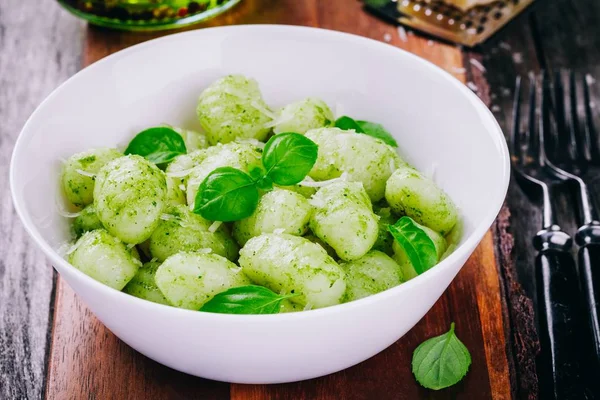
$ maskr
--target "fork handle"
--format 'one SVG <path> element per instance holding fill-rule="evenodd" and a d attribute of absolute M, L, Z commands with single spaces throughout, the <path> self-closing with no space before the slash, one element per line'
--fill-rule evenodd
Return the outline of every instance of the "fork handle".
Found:
<path fill-rule="evenodd" d="M 589 243 L 580 248 L 578 253 L 579 269 L 579 276 L 587 308 L 589 321 L 593 336 L 596 363 L 600 363 L 600 244 Z"/>
<path fill-rule="evenodd" d="M 582 307 L 580 298 L 578 277 L 574 260 L 569 252 L 554 248 L 547 248 L 540 251 L 536 259 L 536 282 L 538 299 L 539 333 L 541 350 L 538 365 L 538 372 L 542 399 L 586 399 L 593 390 L 590 386 L 590 382 L 586 379 L 587 375 L 586 351 L 585 346 L 588 342 L 587 325 L 581 313 Z"/>
<path fill-rule="evenodd" d="M 593 338 L 594 346 L 594 353 L 598 370 L 597 373 L 600 377 L 600 221 L 594 220 L 581 226 L 577 232 L 575 238 L 580 247 L 578 254 L 579 277 L 588 313 L 588 317 Z"/>

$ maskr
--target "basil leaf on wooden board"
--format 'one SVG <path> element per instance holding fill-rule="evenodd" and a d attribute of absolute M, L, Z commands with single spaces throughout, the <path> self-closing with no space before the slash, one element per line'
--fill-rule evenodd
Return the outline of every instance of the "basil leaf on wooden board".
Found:
<path fill-rule="evenodd" d="M 439 336 L 428 339 L 417 347 L 413 353 L 412 364 L 412 371 L 417 381 L 424 387 L 429 389 L 438 390 L 451 386 L 459 382 L 466 374 L 471 364 L 471 357 L 469 351 L 465 346 L 457 337 L 455 333 L 455 324 L 452 323 L 449 332 Z"/>
<path fill-rule="evenodd" d="M 398 220 L 395 224 L 388 226 L 388 229 L 394 238 L 406 253 L 409 260 L 417 273 L 420 274 L 437 264 L 438 260 L 437 252 L 434 241 L 431 239 L 423 228 L 409 217 L 405 216 Z"/>
<path fill-rule="evenodd" d="M 176 156 L 187 153 L 186 145 L 181 135 L 172 129 L 167 127 L 153 127 L 145 130 L 136 135 L 130 143 L 125 151 L 125 155 L 134 154 L 142 156 L 156 164 L 163 164 L 172 161 Z"/>
<path fill-rule="evenodd" d="M 201 307 L 200 311 L 216 313 L 237 314 L 274 314 L 279 313 L 281 301 L 295 295 L 279 295 L 264 287 L 253 285 L 232 288 L 216 295 Z"/>
<path fill-rule="evenodd" d="M 365 134 L 381 140 L 392 147 L 398 147 L 397 143 L 393 137 L 382 125 L 368 121 L 358 121 L 347 116 L 343 116 L 336 120 L 335 125 L 337 127 L 344 130 L 354 130 L 358 133 Z"/>
<path fill-rule="evenodd" d="M 253 213 L 257 206 L 259 198 L 259 193 L 254 180 L 247 173 L 231 167 L 222 167 L 216 169 L 209 174 L 201 184 L 195 198 L 195 202 L 194 213 L 198 214 L 207 220 L 228 222 L 240 220 L 248 217 Z"/>
<path fill-rule="evenodd" d="M 318 153 L 318 147 L 316 143 L 301 134 L 288 132 L 275 135 L 267 142 L 263 151 L 262 158 L 263 165 L 266 170 L 266 175 L 273 183 L 283 186 L 287 186 L 294 185 L 302 181 L 310 171 L 316 162 Z"/>

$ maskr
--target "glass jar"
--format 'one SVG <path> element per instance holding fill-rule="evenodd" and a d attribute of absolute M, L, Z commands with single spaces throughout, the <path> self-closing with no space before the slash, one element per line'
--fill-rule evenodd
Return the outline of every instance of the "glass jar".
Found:
<path fill-rule="evenodd" d="M 224 12 L 239 2 L 241 0 L 57 0 L 61 5 L 76 16 L 86 19 L 93 24 L 117 29 L 143 31 L 169 29 L 181 27 L 209 19 Z"/>

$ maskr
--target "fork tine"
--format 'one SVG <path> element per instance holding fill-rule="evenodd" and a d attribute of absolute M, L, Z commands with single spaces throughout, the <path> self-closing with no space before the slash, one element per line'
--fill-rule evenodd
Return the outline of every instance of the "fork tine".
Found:
<path fill-rule="evenodd" d="M 510 144 L 512 148 L 513 161 L 520 162 L 522 158 L 521 156 L 520 137 L 520 119 L 521 97 L 521 78 L 519 75 L 516 79 L 513 106 L 513 121 L 511 135 L 510 140 Z"/>
<path fill-rule="evenodd" d="M 600 149 L 599 149 L 597 132 L 595 129 L 591 107 L 590 101 L 590 91 L 588 79 L 586 75 L 583 75 L 584 103 L 585 115 L 586 137 L 586 141 L 587 147 L 592 161 L 600 161 Z"/>
<path fill-rule="evenodd" d="M 578 140 L 581 138 L 579 124 L 579 119 L 577 105 L 577 87 L 575 75 L 574 71 L 569 71 L 569 95 L 570 105 L 569 138 L 569 146 L 566 148 L 572 160 L 576 160 L 580 157 L 585 157 L 584 148 L 582 144 L 582 140 Z"/>
<path fill-rule="evenodd" d="M 542 80 L 541 84 L 542 88 L 541 93 L 541 97 L 539 121 L 538 136 L 539 145 L 538 154 L 538 160 L 540 165 L 544 165 L 547 164 L 547 155 L 548 149 L 553 149 L 553 141 L 550 124 L 550 102 L 549 102 L 551 94 L 550 81 L 550 77 L 548 72 L 544 71 L 541 78 Z"/>
<path fill-rule="evenodd" d="M 533 73 L 530 77 L 529 108 L 528 134 L 528 138 L 529 142 L 528 145 L 527 156 L 539 161 L 539 139 L 536 128 L 536 124 L 537 120 L 536 115 L 536 102 L 537 88 L 536 79 Z"/>
<path fill-rule="evenodd" d="M 557 129 L 557 146 L 554 153 L 557 159 L 561 159 L 564 153 L 560 150 L 568 148 L 568 143 L 566 115 L 564 98 L 565 94 L 562 79 L 562 71 L 556 70 L 554 78 L 554 92 L 555 114 Z"/>

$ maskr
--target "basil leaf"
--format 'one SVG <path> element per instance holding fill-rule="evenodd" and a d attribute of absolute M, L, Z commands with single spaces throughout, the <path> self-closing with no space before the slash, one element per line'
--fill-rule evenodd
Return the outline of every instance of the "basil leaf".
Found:
<path fill-rule="evenodd" d="M 456 324 L 452 323 L 450 329 L 447 333 L 427 340 L 418 346 L 413 353 L 412 364 L 412 371 L 416 379 L 423 387 L 435 390 L 442 389 L 453 385 L 459 382 L 466 374 L 471 364 L 471 357 L 469 352 L 465 345 L 456 337 L 454 329 Z"/>
<path fill-rule="evenodd" d="M 228 222 L 240 220 L 248 217 L 253 213 L 257 206 L 259 198 L 258 190 L 254 181 L 249 175 L 242 171 L 229 167 L 222 167 L 216 169 L 209 174 L 200 185 L 195 201 L 194 213 L 198 214 L 207 220 Z"/>
<path fill-rule="evenodd" d="M 381 140 L 387 144 L 393 147 L 398 147 L 397 143 L 391 134 L 380 124 L 375 123 L 367 121 L 356 121 L 359 126 L 364 133 L 370 136 L 377 138 Z"/>
<path fill-rule="evenodd" d="M 389 0 L 366 0 L 364 1 L 368 6 L 377 8 L 378 7 L 383 7 L 389 4 Z"/>
<path fill-rule="evenodd" d="M 318 147 L 316 143 L 301 134 L 291 132 L 278 134 L 274 136 L 266 143 L 262 156 L 262 161 L 266 171 L 266 175 L 276 184 L 283 186 L 295 185 L 304 179 L 316 162 L 318 153 Z"/>
<path fill-rule="evenodd" d="M 336 127 L 343 130 L 354 130 L 358 133 L 364 133 L 364 132 L 358 123 L 353 119 L 347 116 L 342 116 L 335 121 L 335 127 Z"/>
<path fill-rule="evenodd" d="M 136 154 L 144 157 L 155 164 L 163 164 L 172 161 L 176 156 L 187 153 L 186 145 L 181 135 L 172 129 L 167 127 L 154 127 L 143 131 L 136 135 L 130 143 L 125 151 L 125 155 L 132 154 Z"/>
<path fill-rule="evenodd" d="M 202 306 L 201 311 L 216 313 L 237 314 L 275 314 L 279 313 L 281 301 L 294 295 L 281 296 L 262 286 L 249 285 L 247 286 L 237 287 L 218 294 Z"/>
<path fill-rule="evenodd" d="M 389 225 L 388 229 L 394 238 L 406 253 L 409 260 L 418 274 L 421 274 L 433 266 L 438 262 L 438 256 L 434 241 L 431 239 L 423 228 L 409 217 L 405 216 L 397 221 L 394 225 Z"/>
<path fill-rule="evenodd" d="M 382 125 L 368 121 L 357 121 L 347 116 L 342 116 L 335 122 L 335 126 L 344 130 L 354 130 L 358 133 L 365 134 L 381 140 L 392 147 L 398 147 L 397 143 L 393 137 Z"/>

